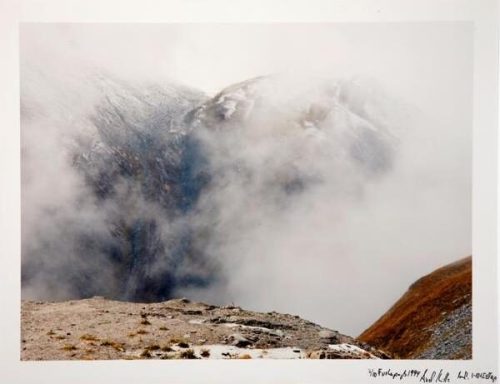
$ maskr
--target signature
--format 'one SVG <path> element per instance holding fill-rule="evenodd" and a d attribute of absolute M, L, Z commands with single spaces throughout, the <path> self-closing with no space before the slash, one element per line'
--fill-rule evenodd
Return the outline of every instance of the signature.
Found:
<path fill-rule="evenodd" d="M 482 380 L 496 383 L 497 377 L 493 372 L 489 371 L 479 372 L 474 371 L 462 370 L 455 372 L 442 369 L 436 370 L 427 369 L 423 370 L 412 369 L 396 370 L 390 368 L 388 369 L 379 369 L 368 369 L 368 373 L 371 378 L 389 378 L 396 380 L 413 379 L 412 382 L 425 383 L 451 383 L 466 382 L 468 381 L 476 383 Z"/>

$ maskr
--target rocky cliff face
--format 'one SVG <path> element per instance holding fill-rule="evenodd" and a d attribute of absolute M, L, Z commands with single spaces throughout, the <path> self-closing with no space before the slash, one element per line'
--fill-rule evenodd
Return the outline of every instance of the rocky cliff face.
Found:
<path fill-rule="evenodd" d="M 469 257 L 440 268 L 416 281 L 400 299 L 377 321 L 359 336 L 360 340 L 382 349 L 389 351 L 397 358 L 410 359 L 472 359 L 472 258 Z"/>
<path fill-rule="evenodd" d="M 96 206 L 106 211 L 106 220 L 110 235 L 106 241 L 93 245 L 102 248 L 97 253 L 110 260 L 114 271 L 113 278 L 116 283 L 87 292 L 80 296 L 102 294 L 119 299 L 143 301 L 158 301 L 171 297 L 173 289 L 191 286 L 204 286 L 214 279 L 214 269 L 203 261 L 203 252 L 197 249 L 189 223 L 186 217 L 195 205 L 203 187 L 208 182 L 208 174 L 204 171 L 201 149 L 190 128 L 182 120 L 185 114 L 206 99 L 204 95 L 193 90 L 177 86 L 163 87 L 152 85 L 148 87 L 134 87 L 122 82 L 112 81 L 106 78 L 99 82 L 104 97 L 89 118 L 97 133 L 73 151 L 74 167 L 94 193 Z M 186 262 L 193 266 L 189 269 L 183 268 Z M 92 254 L 92 249 L 81 249 Z"/>
<path fill-rule="evenodd" d="M 353 338 L 292 315 L 273 312 L 263 313 L 248 311 L 231 305 L 220 307 L 180 299 L 151 304 L 132 303 L 112 301 L 101 298 L 94 298 L 77 301 L 57 302 L 22 302 L 22 360 L 111 359 L 235 359 L 262 358 L 293 359 L 315 358 L 320 359 L 369 359 L 390 358 L 388 354 Z"/>

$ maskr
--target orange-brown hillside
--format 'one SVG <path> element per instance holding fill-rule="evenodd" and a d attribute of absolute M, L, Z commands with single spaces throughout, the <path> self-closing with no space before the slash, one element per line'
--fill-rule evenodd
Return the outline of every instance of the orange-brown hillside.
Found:
<path fill-rule="evenodd" d="M 377 321 L 360 335 L 359 339 L 376 347 L 392 353 L 399 358 L 412 359 L 416 358 L 461 359 L 471 358 L 472 354 L 471 320 L 472 272 L 472 258 L 468 257 L 438 269 L 416 281 L 400 299 Z"/>

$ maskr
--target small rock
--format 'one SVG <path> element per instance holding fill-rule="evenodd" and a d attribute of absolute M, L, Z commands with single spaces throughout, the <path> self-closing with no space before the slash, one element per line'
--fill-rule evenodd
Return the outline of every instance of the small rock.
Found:
<path fill-rule="evenodd" d="M 322 339 L 329 339 L 327 340 L 333 339 L 337 339 L 337 335 L 335 332 L 328 330 L 321 330 L 319 333 L 319 337 Z"/>
<path fill-rule="evenodd" d="M 185 309 L 184 314 L 189 315 L 202 315 L 202 311 L 200 310 L 186 310 Z"/>
<path fill-rule="evenodd" d="M 250 340 L 238 333 L 236 333 L 229 336 L 229 340 L 230 340 L 232 345 L 238 347 L 243 348 L 248 346 L 252 344 L 252 342 Z"/>

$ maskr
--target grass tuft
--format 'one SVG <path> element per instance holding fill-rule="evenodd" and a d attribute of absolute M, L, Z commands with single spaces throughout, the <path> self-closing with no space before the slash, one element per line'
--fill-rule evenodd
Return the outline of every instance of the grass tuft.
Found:
<path fill-rule="evenodd" d="M 91 334 L 82 334 L 84 335 L 80 336 L 80 339 L 84 341 L 98 341 L 99 339 L 95 336 Z"/>
<path fill-rule="evenodd" d="M 61 348 L 64 350 L 68 351 L 72 351 L 77 350 L 77 347 L 71 344 L 66 344 Z"/>
<path fill-rule="evenodd" d="M 151 351 L 159 350 L 161 349 L 159 345 L 158 344 L 155 344 L 151 345 L 145 348 Z"/>
<path fill-rule="evenodd" d="M 193 349 L 189 349 L 182 351 L 179 355 L 181 359 L 197 359 L 197 358 L 194 353 Z"/>
<path fill-rule="evenodd" d="M 110 346 L 114 348 L 116 350 L 120 352 L 123 352 L 125 349 L 123 344 L 121 343 L 109 340 L 105 340 L 99 345 L 104 346 Z"/>
<path fill-rule="evenodd" d="M 174 351 L 171 347 L 170 345 L 163 345 L 165 346 L 161 347 L 161 350 L 164 352 L 170 352 Z"/>

